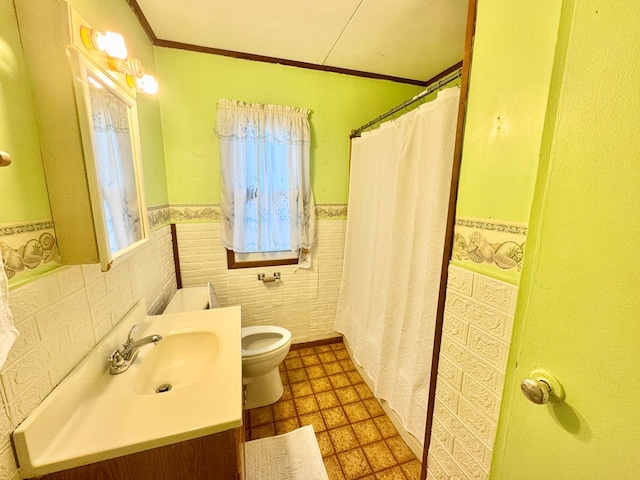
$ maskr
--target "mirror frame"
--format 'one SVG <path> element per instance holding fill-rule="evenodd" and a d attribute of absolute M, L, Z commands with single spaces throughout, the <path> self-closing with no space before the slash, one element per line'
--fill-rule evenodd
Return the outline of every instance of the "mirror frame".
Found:
<path fill-rule="evenodd" d="M 139 128 L 135 90 L 127 89 L 101 68 L 77 50 L 70 50 L 71 67 L 74 74 L 78 114 L 90 196 L 96 234 L 101 267 L 102 271 L 109 270 L 114 260 L 127 254 L 148 241 L 150 232 L 148 222 L 142 173 L 142 157 L 139 136 Z M 138 199 L 138 205 L 139 225 L 141 230 L 142 238 L 112 254 L 109 241 L 106 215 L 102 200 L 102 187 L 99 180 L 98 161 L 98 155 L 95 144 L 89 85 L 89 75 L 99 79 L 100 83 L 113 95 L 127 106 L 128 114 L 133 168 Z"/>

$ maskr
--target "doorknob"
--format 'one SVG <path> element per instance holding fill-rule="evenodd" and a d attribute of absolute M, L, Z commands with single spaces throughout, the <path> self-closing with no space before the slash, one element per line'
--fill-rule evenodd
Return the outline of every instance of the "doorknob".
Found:
<path fill-rule="evenodd" d="M 521 383 L 521 389 L 525 397 L 533 403 L 541 405 L 548 403 L 550 401 L 561 401 L 564 397 L 564 390 L 561 384 L 554 376 L 543 370 L 537 370 L 532 372 L 531 377 L 524 379 Z"/>

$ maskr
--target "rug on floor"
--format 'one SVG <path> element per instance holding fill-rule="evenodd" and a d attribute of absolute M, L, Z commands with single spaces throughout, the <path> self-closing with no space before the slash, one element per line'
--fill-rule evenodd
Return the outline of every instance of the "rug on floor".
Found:
<path fill-rule="evenodd" d="M 312 425 L 308 425 L 284 434 L 250 441 L 245 443 L 246 469 L 247 480 L 329 480 Z"/>

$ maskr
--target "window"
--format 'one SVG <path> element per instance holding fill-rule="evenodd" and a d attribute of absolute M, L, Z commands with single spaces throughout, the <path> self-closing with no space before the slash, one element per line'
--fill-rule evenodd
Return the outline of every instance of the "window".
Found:
<path fill-rule="evenodd" d="M 310 183 L 310 131 L 307 110 L 284 106 L 251 104 L 233 100 L 219 99 L 215 132 L 219 139 L 221 179 L 221 241 L 229 252 L 229 269 L 263 265 L 280 265 L 288 263 L 299 263 L 298 258 L 306 257 L 307 267 L 309 255 L 300 255 L 300 251 L 308 253 L 313 246 L 315 235 L 314 201 Z"/>

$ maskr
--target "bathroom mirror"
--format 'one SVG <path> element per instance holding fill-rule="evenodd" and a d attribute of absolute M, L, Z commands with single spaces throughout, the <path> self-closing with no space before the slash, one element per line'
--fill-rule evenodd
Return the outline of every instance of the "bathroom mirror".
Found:
<path fill-rule="evenodd" d="M 106 270 L 112 260 L 134 248 L 147 239 L 147 228 L 144 219 L 143 200 L 137 117 L 135 99 L 117 83 L 81 55 L 76 54 L 80 70 L 78 79 L 83 101 L 79 103 L 79 108 L 84 108 L 86 123 L 81 121 L 81 125 L 92 207 L 102 268 Z"/>

